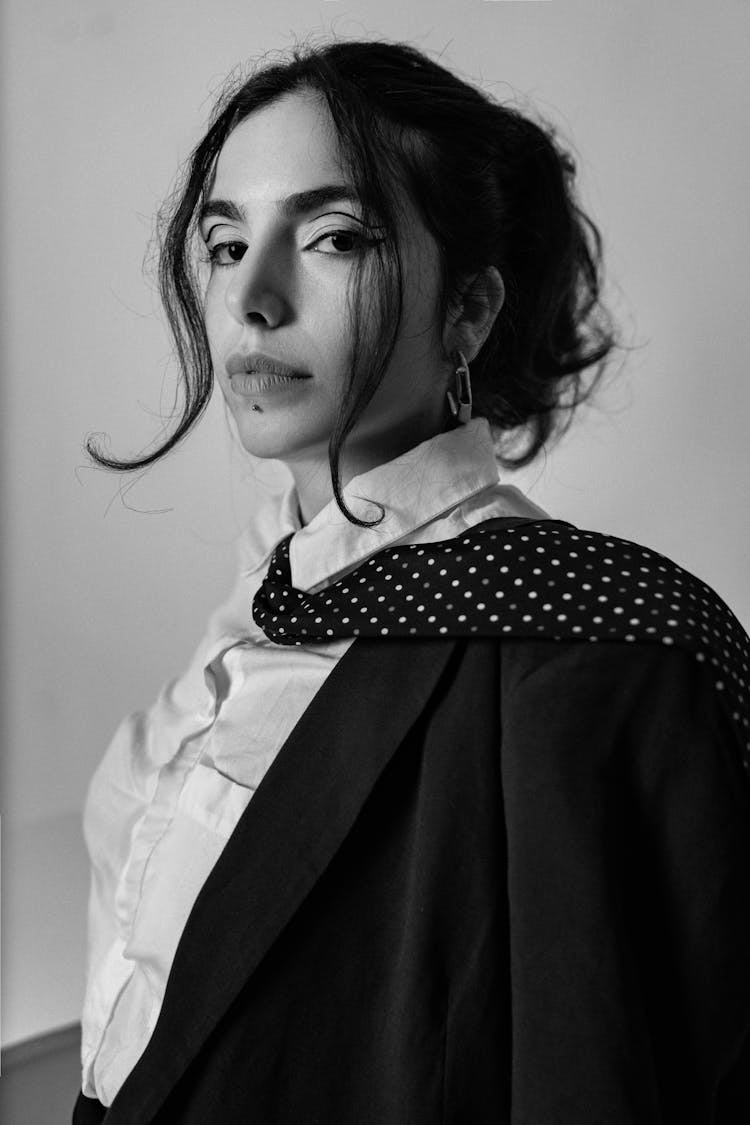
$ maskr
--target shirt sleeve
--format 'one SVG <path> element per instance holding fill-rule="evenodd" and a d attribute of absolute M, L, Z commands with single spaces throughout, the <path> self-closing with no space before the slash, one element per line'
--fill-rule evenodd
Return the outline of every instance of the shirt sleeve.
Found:
<path fill-rule="evenodd" d="M 213 613 L 184 673 L 166 683 L 151 706 L 128 715 L 121 721 L 89 783 L 84 806 L 83 830 L 90 861 L 90 886 L 88 920 L 87 978 L 91 978 L 106 956 L 117 933 L 117 891 L 140 822 L 154 796 L 160 770 L 174 758 L 183 743 L 200 732 L 213 719 L 216 695 L 210 664 L 216 655 L 242 640 L 249 618 L 248 579 L 240 552 L 240 570 L 230 594 Z"/>

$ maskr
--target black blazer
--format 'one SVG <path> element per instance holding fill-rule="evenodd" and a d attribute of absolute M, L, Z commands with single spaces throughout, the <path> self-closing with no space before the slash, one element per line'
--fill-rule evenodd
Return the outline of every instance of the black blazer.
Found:
<path fill-rule="evenodd" d="M 335 667 L 267 773 L 196 901 L 178 948 L 160 1017 L 150 1042 L 108 1111 L 80 1095 L 73 1121 L 121 1125 L 262 1125 L 739 1125 L 750 1120 L 750 790 L 733 731 L 707 673 L 688 652 L 659 645 L 536 640 L 358 639 Z"/>

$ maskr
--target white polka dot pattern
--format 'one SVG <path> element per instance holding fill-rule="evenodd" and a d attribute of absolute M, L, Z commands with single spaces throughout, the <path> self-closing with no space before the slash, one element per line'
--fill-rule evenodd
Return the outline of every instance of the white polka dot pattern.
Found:
<path fill-rule="evenodd" d="M 311 595 L 290 585 L 289 536 L 279 543 L 253 603 L 253 618 L 272 641 L 286 646 L 346 637 L 422 637 L 491 636 L 596 642 L 602 640 L 673 645 L 688 649 L 711 675 L 729 717 L 740 737 L 745 767 L 750 774 L 750 639 L 730 609 L 709 586 L 661 554 L 623 539 L 578 529 L 565 521 L 511 518 L 484 528 L 479 525 L 458 538 L 438 543 L 387 548 L 321 592 Z"/>

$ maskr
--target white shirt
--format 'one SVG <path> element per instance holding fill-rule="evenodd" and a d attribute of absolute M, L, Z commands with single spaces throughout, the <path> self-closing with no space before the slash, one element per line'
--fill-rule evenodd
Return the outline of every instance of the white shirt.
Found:
<path fill-rule="evenodd" d="M 401 456 L 352 480 L 343 491 L 348 506 L 358 516 L 372 520 L 385 507 L 383 522 L 370 529 L 351 524 L 332 501 L 301 529 L 294 485 L 263 507 L 241 541 L 239 578 L 229 599 L 214 615 L 186 673 L 166 685 L 151 709 L 128 716 L 118 729 L 89 786 L 84 813 L 84 833 L 92 864 L 86 992 L 82 1017 L 82 1092 L 109 1106 L 147 1044 L 157 1020 L 176 947 L 194 901 L 259 783 L 300 717 L 353 638 L 289 647 L 271 643 L 252 620 L 251 601 L 267 570 L 271 553 L 281 538 L 294 531 L 290 552 L 291 580 L 298 589 L 315 592 L 387 546 L 448 540 L 481 522 L 499 516 L 547 516 L 515 487 L 500 483 L 488 422 L 477 420 L 432 438 Z"/>

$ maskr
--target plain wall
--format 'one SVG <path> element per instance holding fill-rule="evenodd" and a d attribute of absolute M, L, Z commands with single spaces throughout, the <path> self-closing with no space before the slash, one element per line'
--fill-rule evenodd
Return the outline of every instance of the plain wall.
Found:
<path fill-rule="evenodd" d="M 748 516 L 750 389 L 748 167 L 750 5 L 740 0 L 526 2 L 494 0 L 273 0 L 129 0 L 4 0 L 2 61 L 3 232 L 2 237 L 3 682 L 4 1040 L 10 1042 L 77 1018 L 81 999 L 86 873 L 78 823 L 87 782 L 122 714 L 150 702 L 162 682 L 184 665 L 210 611 L 224 595 L 233 576 L 235 540 L 271 470 L 255 472 L 232 445 L 217 402 L 185 447 L 142 477 L 121 479 L 88 467 L 81 442 L 91 430 L 107 431 L 114 453 L 136 453 L 155 437 L 168 415 L 176 377 L 153 283 L 142 269 L 155 211 L 203 126 L 219 83 L 236 64 L 312 33 L 408 39 L 503 98 L 529 99 L 572 141 L 579 161 L 582 196 L 604 233 L 613 305 L 632 349 L 558 448 L 519 475 L 507 475 L 553 516 L 629 538 L 666 553 L 715 587 L 745 624 L 750 627 L 750 520 Z"/>

